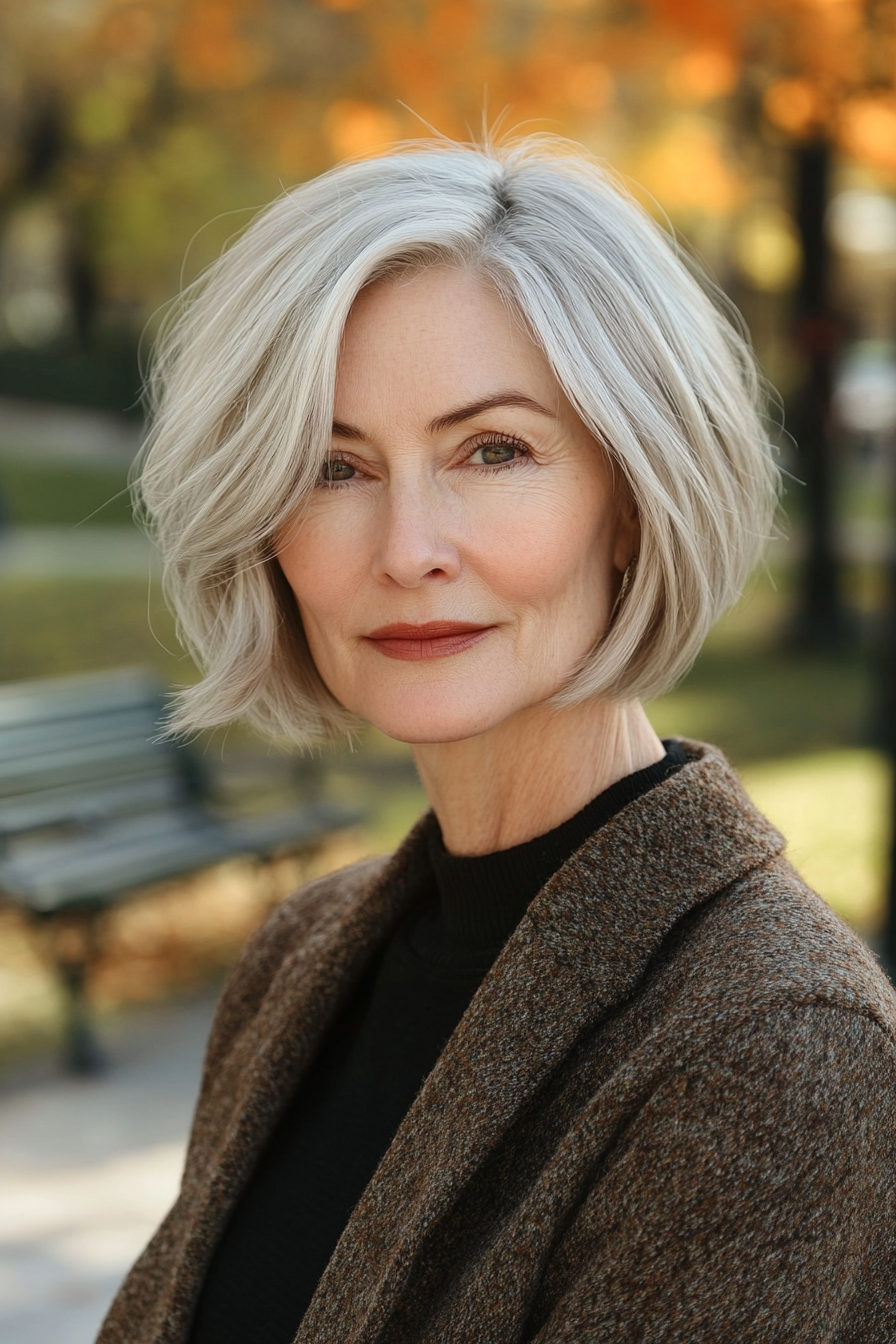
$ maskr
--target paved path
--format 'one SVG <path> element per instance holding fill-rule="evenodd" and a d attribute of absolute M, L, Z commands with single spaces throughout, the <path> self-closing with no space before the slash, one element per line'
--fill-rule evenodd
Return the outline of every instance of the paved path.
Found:
<path fill-rule="evenodd" d="M 82 527 L 29 526 L 10 528 L 0 536 L 0 577 L 123 577 L 147 578 L 152 573 L 157 573 L 160 566 L 157 553 L 147 537 L 135 527 Z"/>
<path fill-rule="evenodd" d="M 0 457 L 63 464 L 86 469 L 117 469 L 124 477 L 139 445 L 143 427 L 109 413 L 0 398 Z M 59 575 L 83 577 L 145 577 L 158 570 L 158 558 L 149 540 L 135 527 L 109 527 L 87 520 L 79 526 L 8 526 L 0 532 L 0 577 L 53 577 Z"/>
<path fill-rule="evenodd" d="M 139 446 L 143 426 L 107 412 L 86 410 L 82 408 L 0 398 L 0 453 L 48 461 L 71 461 L 83 465 L 127 468 Z"/>
<path fill-rule="evenodd" d="M 48 1062 L 7 1079 L 0 1087 L 0 1339 L 11 1344 L 91 1344 L 116 1286 L 174 1199 L 213 1003 L 209 999 L 134 1011 L 106 1038 L 115 1062 L 109 1072 L 94 1081 L 65 1078 Z"/>

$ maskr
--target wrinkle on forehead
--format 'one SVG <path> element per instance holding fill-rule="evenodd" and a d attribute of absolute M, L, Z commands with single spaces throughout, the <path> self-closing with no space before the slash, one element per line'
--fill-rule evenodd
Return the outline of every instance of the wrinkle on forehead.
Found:
<path fill-rule="evenodd" d="M 503 396 L 505 405 L 526 408 L 561 420 L 574 413 L 544 353 L 493 283 L 475 269 L 435 264 L 377 280 L 359 293 L 343 331 L 336 381 L 335 431 L 350 441 L 359 437 L 354 431 L 365 417 L 357 413 L 367 401 L 375 405 L 388 395 L 387 386 L 398 392 L 398 402 L 414 412 L 414 421 L 430 435 L 472 416 L 476 402 L 484 413 Z"/>

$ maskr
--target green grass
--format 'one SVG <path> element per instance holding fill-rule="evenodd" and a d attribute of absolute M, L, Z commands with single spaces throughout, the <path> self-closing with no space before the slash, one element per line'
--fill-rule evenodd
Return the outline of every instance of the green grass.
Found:
<path fill-rule="evenodd" d="M 125 472 L 111 468 L 97 467 L 88 470 L 82 466 L 43 460 L 31 461 L 19 456 L 2 456 L 0 460 L 0 492 L 9 520 L 15 525 L 72 526 L 85 523 L 92 527 L 129 525 L 132 520 Z"/>
<path fill-rule="evenodd" d="M 682 735 L 716 743 L 738 764 L 850 746 L 867 740 L 870 712 L 869 670 L 860 655 L 829 657 L 788 654 L 782 651 L 720 650 L 709 647 L 680 686 L 647 707 L 651 719 L 661 736 Z"/>
<path fill-rule="evenodd" d="M 889 766 L 882 754 L 868 749 L 844 749 L 749 764 L 741 773 L 750 796 L 788 839 L 787 854 L 809 885 L 819 892 L 842 917 L 865 934 L 879 932 L 883 918 L 883 875 L 886 869 L 892 780 Z"/>
<path fill-rule="evenodd" d="M 154 668 L 166 682 L 188 682 L 196 679 L 193 664 L 177 647 L 172 619 L 163 604 L 157 585 L 149 593 L 145 579 L 7 577 L 0 579 L 0 681 L 62 675 L 130 664 L 144 664 Z"/>
<path fill-rule="evenodd" d="M 793 575 L 786 571 L 755 576 L 739 605 L 722 620 L 710 636 L 692 671 L 676 688 L 648 705 L 648 713 L 660 736 L 681 735 L 716 743 L 738 767 L 752 762 L 853 746 L 867 742 L 871 712 L 872 669 L 867 655 L 857 648 L 838 654 L 812 654 L 788 649 L 787 633 L 797 599 Z"/>

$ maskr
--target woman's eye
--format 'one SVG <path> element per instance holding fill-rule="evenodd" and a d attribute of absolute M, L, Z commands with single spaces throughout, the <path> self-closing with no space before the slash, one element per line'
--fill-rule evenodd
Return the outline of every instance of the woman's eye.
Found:
<path fill-rule="evenodd" d="M 342 459 L 334 458 L 325 462 L 321 469 L 321 481 L 325 484 L 332 484 L 350 480 L 355 474 L 355 469 L 352 464 Z"/>
<path fill-rule="evenodd" d="M 523 455 L 522 445 L 506 442 L 481 444 L 474 452 L 469 460 L 472 464 L 479 465 L 496 466 L 505 464 Z"/>

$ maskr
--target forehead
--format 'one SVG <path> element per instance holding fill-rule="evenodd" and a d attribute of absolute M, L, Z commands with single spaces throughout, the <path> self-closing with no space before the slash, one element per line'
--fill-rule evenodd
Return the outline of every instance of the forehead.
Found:
<path fill-rule="evenodd" d="M 360 409 L 396 408 L 430 417 L 459 400 L 476 401 L 504 388 L 524 392 L 556 408 L 562 399 L 560 388 L 541 350 L 487 280 L 468 270 L 439 265 L 377 281 L 359 294 L 348 317 L 341 344 L 336 383 L 336 419 L 352 419 Z"/>

